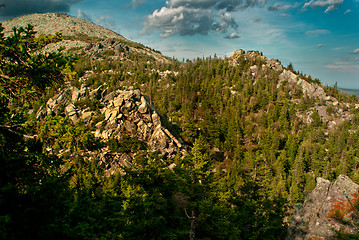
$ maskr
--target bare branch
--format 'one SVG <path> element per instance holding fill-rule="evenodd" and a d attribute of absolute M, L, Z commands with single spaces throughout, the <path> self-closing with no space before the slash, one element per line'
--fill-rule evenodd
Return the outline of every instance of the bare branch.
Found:
<path fill-rule="evenodd" d="M 191 219 L 192 217 L 189 216 L 187 212 L 186 207 L 184 207 L 185 215 L 186 213 L 187 218 Z"/>
<path fill-rule="evenodd" d="M 0 77 L 8 80 L 10 80 L 12 79 L 8 76 L 3 74 L 0 74 Z"/>
<path fill-rule="evenodd" d="M 18 125 L 12 126 L 4 125 L 0 125 L 0 128 L 5 129 L 10 132 L 18 136 L 19 136 L 30 139 L 35 139 L 39 136 L 36 134 L 31 136 L 29 135 L 23 134 L 13 130 L 12 128 L 15 128 L 20 126 Z"/>

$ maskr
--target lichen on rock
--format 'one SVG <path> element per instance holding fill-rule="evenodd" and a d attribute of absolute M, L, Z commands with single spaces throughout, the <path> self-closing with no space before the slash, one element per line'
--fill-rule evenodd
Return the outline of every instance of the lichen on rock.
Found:
<path fill-rule="evenodd" d="M 303 205 L 298 205 L 296 210 L 293 216 L 288 231 L 287 240 L 325 239 L 333 239 L 336 235 L 336 231 L 344 231 L 347 233 L 356 233 L 358 229 L 357 225 L 351 224 L 347 224 L 342 221 L 337 221 L 329 216 L 329 214 L 335 203 L 340 202 L 348 202 L 352 195 L 359 192 L 359 186 L 348 177 L 344 175 L 340 175 L 334 183 L 319 177 L 317 179 L 317 184 L 313 191 L 308 195 Z"/>

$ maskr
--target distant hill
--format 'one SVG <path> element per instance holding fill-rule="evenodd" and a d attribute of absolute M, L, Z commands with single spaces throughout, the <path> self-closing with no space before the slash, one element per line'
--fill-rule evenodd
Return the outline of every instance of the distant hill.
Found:
<path fill-rule="evenodd" d="M 341 88 L 342 91 L 352 95 L 357 95 L 355 96 L 359 97 L 359 89 L 349 89 Z"/>
<path fill-rule="evenodd" d="M 77 53 L 83 50 L 89 55 L 98 56 L 105 52 L 108 55 L 113 52 L 113 56 L 122 57 L 127 57 L 132 54 L 146 56 L 153 58 L 157 60 L 167 61 L 170 59 L 165 57 L 159 52 L 151 49 L 141 44 L 129 40 L 115 32 L 95 24 L 82 19 L 64 14 L 56 13 L 37 13 L 19 17 L 1 22 L 5 29 L 4 32 L 5 36 L 11 35 L 13 27 L 25 27 L 29 24 L 33 25 L 37 35 L 42 34 L 50 35 L 58 32 L 62 33 L 63 41 L 53 44 L 51 44 L 44 49 L 46 51 L 55 51 L 60 47 L 64 47 L 66 51 Z"/>
<path fill-rule="evenodd" d="M 5 35 L 10 34 L 13 27 L 23 27 L 29 24 L 33 25 L 38 33 L 53 34 L 57 32 L 61 32 L 65 36 L 76 36 L 85 35 L 89 37 L 100 38 L 112 38 L 125 39 L 123 36 L 110 30 L 95 24 L 82 19 L 70 16 L 65 14 L 55 13 L 37 13 L 23 16 L 8 20 L 2 22 L 3 27 L 5 27 Z"/>

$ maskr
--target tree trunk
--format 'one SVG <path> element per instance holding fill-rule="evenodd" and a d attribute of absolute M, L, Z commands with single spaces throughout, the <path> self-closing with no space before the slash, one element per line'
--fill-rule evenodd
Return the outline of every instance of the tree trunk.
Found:
<path fill-rule="evenodd" d="M 192 210 L 191 221 L 190 237 L 190 240 L 195 240 L 195 235 L 196 221 L 196 217 L 195 212 L 196 211 Z"/>

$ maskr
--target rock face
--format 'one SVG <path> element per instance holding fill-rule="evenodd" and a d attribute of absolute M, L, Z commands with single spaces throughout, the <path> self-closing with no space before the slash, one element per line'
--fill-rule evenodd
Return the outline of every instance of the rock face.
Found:
<path fill-rule="evenodd" d="M 288 70 L 283 70 L 279 77 L 279 86 L 283 81 L 287 80 L 290 83 L 294 83 L 301 87 L 304 94 L 306 94 L 311 97 L 320 98 L 318 99 L 324 100 L 327 96 L 324 90 L 321 86 L 314 84 L 309 83 L 306 81 L 298 77 L 298 75 L 297 75 L 292 72 Z"/>
<path fill-rule="evenodd" d="M 42 119 L 47 116 L 56 115 L 64 115 L 70 118 L 73 123 L 81 120 L 90 125 L 95 127 L 95 137 L 104 141 L 114 138 L 120 139 L 123 134 L 137 138 L 148 146 L 153 151 L 160 151 L 163 157 L 174 157 L 179 149 L 183 147 L 181 139 L 176 138 L 166 126 L 164 119 L 156 109 L 149 101 L 139 90 L 127 91 L 117 90 L 107 94 L 107 90 L 100 87 L 96 89 L 91 89 L 83 85 L 80 89 L 73 87 L 67 88 L 48 100 L 46 104 L 39 109 L 36 116 L 38 120 Z M 107 154 L 102 154 L 95 159 L 100 159 L 99 164 L 114 173 L 114 165 L 119 164 L 122 166 L 130 166 L 131 162 L 128 155 L 109 153 Z M 89 103 L 96 103 L 99 107 L 96 109 L 88 107 Z"/>
<path fill-rule="evenodd" d="M 287 240 L 321 239 L 333 239 L 336 234 L 335 231 L 344 231 L 347 233 L 356 233 L 358 230 L 358 226 L 349 221 L 338 221 L 332 218 L 329 218 L 328 215 L 335 202 L 343 201 L 344 203 L 348 202 L 348 198 L 351 199 L 353 194 L 358 192 L 359 186 L 353 182 L 346 176 L 340 175 L 334 183 L 331 182 L 322 178 L 317 178 L 317 184 L 314 190 L 307 197 L 303 205 L 298 206 L 290 224 L 288 232 Z"/>

